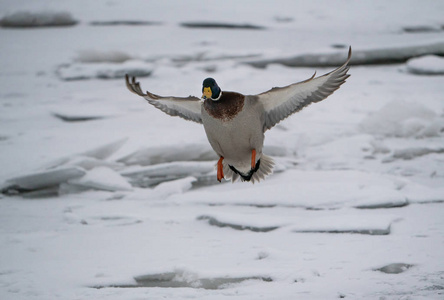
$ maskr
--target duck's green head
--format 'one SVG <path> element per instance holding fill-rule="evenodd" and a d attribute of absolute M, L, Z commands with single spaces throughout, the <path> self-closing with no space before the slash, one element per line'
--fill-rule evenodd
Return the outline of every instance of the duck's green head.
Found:
<path fill-rule="evenodd" d="M 210 99 L 214 101 L 220 100 L 219 99 L 221 95 L 221 90 L 214 79 L 212 78 L 207 78 L 203 81 L 202 94 L 203 92 L 202 98 L 205 99 Z"/>

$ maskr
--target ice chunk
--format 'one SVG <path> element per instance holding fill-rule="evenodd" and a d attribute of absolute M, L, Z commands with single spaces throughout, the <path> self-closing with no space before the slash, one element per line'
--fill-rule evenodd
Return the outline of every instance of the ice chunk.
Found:
<path fill-rule="evenodd" d="M 105 159 L 112 155 L 113 154 L 125 144 L 128 139 L 124 138 L 113 142 L 88 151 L 83 153 L 82 155 L 98 159 Z"/>
<path fill-rule="evenodd" d="M 110 110 L 107 108 L 98 110 L 97 107 L 83 106 L 67 106 L 63 106 L 65 107 L 52 109 L 52 114 L 56 117 L 64 121 L 69 122 L 78 122 L 85 121 L 94 120 L 118 116 L 120 112 Z"/>
<path fill-rule="evenodd" d="M 184 22 L 180 24 L 181 26 L 189 28 L 196 28 L 215 29 L 213 28 L 220 29 L 247 29 L 258 30 L 265 29 L 265 27 L 257 25 L 247 24 L 228 23 L 216 22 L 201 22 L 198 21 L 194 22 Z"/>
<path fill-rule="evenodd" d="M 142 77 L 150 76 L 153 70 L 153 66 L 151 64 L 139 61 L 127 61 L 121 64 L 109 63 L 77 63 L 59 66 L 56 72 L 60 79 L 65 80 L 85 80 L 94 78 L 103 79 L 111 79 L 124 78 L 126 74 L 131 74 L 131 76 Z"/>
<path fill-rule="evenodd" d="M 409 202 L 416 203 L 431 203 L 436 202 L 440 203 L 444 202 L 444 187 L 438 187 L 434 188 L 426 186 L 412 182 L 409 182 L 403 186 L 399 191 L 405 195 Z"/>
<path fill-rule="evenodd" d="M 118 160 L 126 165 L 135 165 L 146 166 L 154 164 L 158 164 L 167 162 L 182 161 L 200 161 L 213 160 L 217 159 L 217 156 L 208 144 L 186 144 L 181 146 L 179 151 L 177 147 L 167 146 L 147 148 L 144 148 L 126 156 Z"/>
<path fill-rule="evenodd" d="M 119 26 L 123 25 L 130 26 L 145 26 L 154 25 L 158 25 L 162 24 L 159 22 L 147 21 L 127 20 L 115 20 L 113 21 L 93 21 L 89 23 L 90 25 L 95 26 Z"/>
<path fill-rule="evenodd" d="M 196 178 L 192 177 L 187 177 L 181 179 L 164 182 L 155 187 L 153 191 L 153 196 L 159 198 L 166 198 L 174 194 L 181 194 L 188 190 L 192 188 L 192 184 L 196 181 Z"/>
<path fill-rule="evenodd" d="M 165 177 L 172 176 L 176 177 L 192 175 L 199 174 L 204 174 L 210 172 L 214 170 L 214 162 L 204 162 L 182 161 L 175 162 L 163 163 L 145 167 L 141 167 L 131 168 L 127 170 L 122 171 L 121 174 L 128 177 Z"/>
<path fill-rule="evenodd" d="M 96 216 L 90 217 L 86 219 L 87 224 L 92 225 L 102 224 L 108 227 L 123 226 L 125 226 L 134 225 L 139 224 L 144 222 L 136 217 L 125 215 L 99 215 L 101 216 Z"/>
<path fill-rule="evenodd" d="M 401 149 L 395 150 L 392 156 L 388 161 L 395 159 L 401 159 L 408 160 L 425 155 L 433 153 L 444 153 L 444 148 L 438 148 L 432 149 L 434 148 L 420 147 L 416 147 L 418 148 L 413 148 Z"/>
<path fill-rule="evenodd" d="M 54 187 L 56 190 L 60 184 L 68 182 L 69 180 L 81 177 L 85 175 L 87 170 L 102 166 L 114 169 L 120 169 L 124 166 L 119 163 L 103 161 L 121 147 L 125 143 L 127 138 L 102 146 L 79 155 L 74 155 L 70 157 L 61 158 L 45 166 L 44 170 L 30 174 L 10 179 L 5 182 L 2 189 L 3 192 L 24 192 Z M 45 191 L 40 191 L 39 193 L 27 194 L 30 197 L 39 197 L 45 195 Z M 64 187 L 59 191 L 65 194 L 68 189 L 71 192 L 77 188 Z M 122 178 L 126 183 L 126 187 L 131 187 L 129 183 Z M 54 194 L 53 190 L 49 189 L 50 194 Z"/>
<path fill-rule="evenodd" d="M 247 280 L 258 280 L 266 282 L 271 282 L 273 278 L 262 276 L 243 276 L 233 277 L 227 276 L 204 278 L 199 278 L 199 275 L 195 272 L 184 269 L 177 269 L 172 272 L 150 274 L 135 276 L 134 279 L 137 284 L 116 284 L 105 286 L 93 286 L 98 289 L 108 287 L 128 288 L 147 287 L 172 288 L 197 288 L 213 290 L 216 289 L 222 289 L 232 284 L 237 284 Z"/>
<path fill-rule="evenodd" d="M 86 170 L 90 170 L 94 168 L 102 166 L 110 168 L 114 170 L 119 170 L 124 168 L 124 165 L 120 163 L 109 161 L 101 160 L 91 157 L 83 156 L 79 155 L 81 156 L 75 156 L 68 160 L 65 164 L 67 166 L 77 166 L 82 168 Z"/>
<path fill-rule="evenodd" d="M 95 50 L 89 49 L 91 50 L 83 50 L 79 51 L 75 60 L 76 62 L 85 63 L 121 63 L 133 59 L 130 55 L 124 52 L 120 51 L 101 51 Z"/>
<path fill-rule="evenodd" d="M 58 192 L 57 190 L 58 195 L 75 194 L 79 193 L 84 192 L 90 189 L 89 187 L 81 186 L 73 184 L 65 183 L 61 183 L 58 188 Z"/>
<path fill-rule="evenodd" d="M 443 29 L 436 25 L 415 25 L 411 26 L 407 26 L 403 27 L 403 31 L 407 33 L 423 33 L 438 32 L 442 30 Z"/>
<path fill-rule="evenodd" d="M 384 197 L 380 197 L 376 196 L 380 193 L 380 189 L 376 186 L 373 191 L 374 193 L 374 197 L 370 194 L 362 199 L 357 200 L 353 207 L 361 209 L 375 209 L 388 208 L 403 207 L 409 205 L 408 199 L 404 196 L 400 192 L 395 190 L 389 191 L 386 190 L 384 193 Z M 371 191 L 367 191 L 368 194 Z"/>
<path fill-rule="evenodd" d="M 68 114 L 58 113 L 54 112 L 53 115 L 58 118 L 64 121 L 69 122 L 77 122 L 93 120 L 101 119 L 104 117 L 99 115 L 93 114 L 85 115 L 87 114 L 78 115 Z"/>
<path fill-rule="evenodd" d="M 77 21 L 73 18 L 69 12 L 55 12 L 47 11 L 37 12 L 19 11 L 3 17 L 0 21 L 0 25 L 3 27 L 32 27 L 55 26 L 71 26 L 77 24 Z"/>
<path fill-rule="evenodd" d="M 220 216 L 202 215 L 197 217 L 197 220 L 206 220 L 210 225 L 220 227 L 227 227 L 238 230 L 247 230 L 255 232 L 268 232 L 277 229 L 282 226 L 282 222 L 271 222 L 267 219 L 265 220 L 261 220 L 260 224 L 253 225 L 251 222 L 255 223 L 259 220 L 245 220 L 245 216 L 238 216 L 237 218 L 232 216 Z"/>
<path fill-rule="evenodd" d="M 54 169 L 37 172 L 22 176 L 9 179 L 5 182 L 5 186 L 4 190 L 30 191 L 35 190 L 56 186 L 63 182 L 73 179 L 78 178 L 85 175 L 87 173 L 82 168 L 76 167 L 63 167 Z"/>
<path fill-rule="evenodd" d="M 287 170 L 283 175 L 277 174 L 264 183 L 252 188 L 247 185 L 235 185 L 229 189 L 224 188 L 216 192 L 208 190 L 203 190 L 188 193 L 190 201 L 215 205 L 219 204 L 266 207 L 274 206 L 297 207 L 303 207 L 309 209 L 329 209 L 343 207 L 356 207 L 366 208 L 388 206 L 405 206 L 406 196 L 398 191 L 393 179 L 387 176 L 356 171 L 309 171 Z"/>
<path fill-rule="evenodd" d="M 362 50 L 353 50 L 353 54 L 349 65 L 387 64 L 392 63 L 402 63 L 413 57 L 431 54 L 440 55 L 444 55 L 444 42 L 425 45 L 385 48 Z M 329 67 L 338 66 L 343 64 L 346 58 L 346 53 L 332 53 L 328 54 L 304 54 L 291 57 L 282 58 L 280 57 L 256 60 L 250 60 L 243 62 L 245 63 L 258 68 L 265 68 L 267 65 L 275 63 L 281 64 L 292 67 L 316 67 L 314 66 Z"/>
<path fill-rule="evenodd" d="M 253 213 L 255 214 L 217 213 L 218 214 L 211 213 L 198 216 L 196 220 L 205 220 L 211 225 L 219 227 L 227 227 L 239 230 L 247 230 L 255 232 L 268 232 L 286 226 L 293 232 L 332 233 L 351 233 L 375 235 L 386 235 L 390 233 L 390 224 L 399 218 L 393 215 L 376 215 L 353 210 L 347 210 L 345 211 L 336 211 L 333 213 L 327 211 L 320 213 L 314 213 L 310 211 L 298 211 L 296 219 L 294 215 L 269 214 Z"/>
<path fill-rule="evenodd" d="M 128 177 L 132 185 L 142 187 L 149 187 L 162 182 L 165 182 L 189 176 L 197 177 L 194 179 L 205 177 L 209 173 L 214 171 L 214 162 L 197 162 L 190 161 L 186 162 L 177 162 L 165 163 L 144 167 L 131 167 L 125 170 L 121 171 L 121 175 Z"/>
<path fill-rule="evenodd" d="M 380 136 L 399 137 L 422 137 L 439 136 L 441 133 L 441 128 L 444 128 L 444 120 L 439 119 L 435 112 L 420 104 L 398 100 L 396 100 L 389 103 L 378 111 L 364 119 L 359 126 L 364 132 Z"/>
<path fill-rule="evenodd" d="M 427 55 L 420 57 L 411 59 L 407 61 L 407 71 L 414 74 L 423 75 L 444 75 L 444 58 L 436 55 Z"/>
<path fill-rule="evenodd" d="M 374 139 L 376 140 L 374 140 L 370 141 L 370 145 L 372 148 L 372 154 L 380 154 L 378 153 L 385 154 L 390 153 L 391 150 L 390 149 L 383 141 Z"/>
<path fill-rule="evenodd" d="M 85 187 L 102 190 L 113 191 L 128 191 L 132 189 L 131 185 L 121 175 L 109 168 L 105 167 L 96 167 L 80 178 L 68 181 L 68 183 Z"/>
<path fill-rule="evenodd" d="M 59 190 L 57 186 L 51 186 L 51 187 L 40 189 L 34 190 L 27 192 L 23 191 L 23 192 L 19 194 L 24 198 L 28 198 L 32 199 L 39 198 L 43 198 L 54 197 L 59 195 Z"/>
<path fill-rule="evenodd" d="M 67 165 L 71 165 L 85 167 L 86 169 L 90 169 L 97 166 L 107 166 L 113 169 L 119 169 L 122 164 L 114 162 L 103 161 L 120 149 L 127 140 L 127 138 L 123 138 L 114 142 L 92 149 L 80 154 L 76 154 L 71 156 L 63 157 L 55 160 L 47 164 L 42 168 L 49 169 L 56 168 Z"/>
<path fill-rule="evenodd" d="M 397 274 L 402 273 L 414 266 L 410 264 L 400 263 L 393 263 L 377 269 L 375 269 L 375 271 L 379 271 L 388 274 Z"/>
<path fill-rule="evenodd" d="M 396 221 L 398 217 L 390 215 L 375 215 L 348 213 L 344 214 L 340 213 L 334 215 L 317 217 L 307 220 L 300 224 L 293 226 L 291 230 L 294 232 L 309 233 L 350 233 L 376 235 L 386 235 L 390 234 L 390 227 L 392 222 Z"/>

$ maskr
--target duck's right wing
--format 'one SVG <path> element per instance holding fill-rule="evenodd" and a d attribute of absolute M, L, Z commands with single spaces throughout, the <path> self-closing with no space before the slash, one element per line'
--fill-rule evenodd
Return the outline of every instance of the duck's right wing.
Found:
<path fill-rule="evenodd" d="M 331 72 L 319 77 L 315 78 L 315 75 L 304 81 L 284 87 L 277 87 L 255 96 L 263 104 L 265 112 L 265 118 L 264 131 L 271 128 L 284 119 L 312 103 L 318 102 L 326 98 L 341 86 L 350 75 L 346 73 L 350 70 L 348 64 L 351 57 L 351 47 L 350 47 L 347 60 L 344 64 Z"/>

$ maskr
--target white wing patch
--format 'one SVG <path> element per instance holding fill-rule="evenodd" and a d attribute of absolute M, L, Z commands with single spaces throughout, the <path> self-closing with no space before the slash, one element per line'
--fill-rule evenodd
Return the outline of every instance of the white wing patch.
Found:
<path fill-rule="evenodd" d="M 350 75 L 346 73 L 349 69 L 348 63 L 351 57 L 351 47 L 350 47 L 347 60 L 344 64 L 333 71 L 322 76 L 315 78 L 315 73 L 310 79 L 284 87 L 272 89 L 256 96 L 263 105 L 265 112 L 265 118 L 264 131 L 271 128 L 278 123 L 292 114 L 298 111 L 312 103 L 321 101 L 325 99 L 341 86 Z"/>

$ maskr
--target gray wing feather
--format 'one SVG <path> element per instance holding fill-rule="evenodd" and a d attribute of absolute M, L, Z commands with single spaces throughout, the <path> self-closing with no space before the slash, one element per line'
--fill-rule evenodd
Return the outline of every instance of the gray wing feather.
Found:
<path fill-rule="evenodd" d="M 184 119 L 196 122 L 202 124 L 201 109 L 201 102 L 199 98 L 191 96 L 185 98 L 177 97 L 163 97 L 149 92 L 143 93 L 139 83 L 133 76 L 130 82 L 128 74 L 125 77 L 126 81 L 126 85 L 129 90 L 134 93 L 144 98 L 151 104 L 162 111 L 171 116 L 178 116 Z"/>
<path fill-rule="evenodd" d="M 312 103 L 321 101 L 330 95 L 341 86 L 350 75 L 346 73 L 349 69 L 348 63 L 351 57 L 351 47 L 350 47 L 347 60 L 344 64 L 331 72 L 319 77 L 315 78 L 316 72 L 310 79 L 284 87 L 274 88 L 266 92 L 257 95 L 259 101 L 263 104 L 265 112 L 265 118 L 264 131 L 271 128 L 278 123 L 292 114 L 302 109 Z"/>

